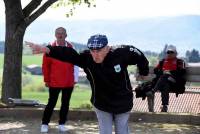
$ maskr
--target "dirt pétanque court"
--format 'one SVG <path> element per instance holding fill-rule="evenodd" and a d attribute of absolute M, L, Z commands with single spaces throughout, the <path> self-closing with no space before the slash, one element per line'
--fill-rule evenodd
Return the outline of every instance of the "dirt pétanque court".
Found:
<path fill-rule="evenodd" d="M 195 114 L 161 113 L 136 112 L 131 112 L 129 124 L 131 134 L 200 134 L 200 114 Z M 40 134 L 40 130 L 41 120 L 43 112 L 43 108 L 0 108 L 0 134 Z M 64 134 L 98 134 L 98 125 L 96 117 L 94 111 L 82 110 L 69 110 L 69 121 L 65 124 L 69 131 Z M 58 120 L 59 110 L 54 110 L 53 116 L 49 125 L 49 130 L 48 134 L 59 134 L 57 120 Z"/>
<path fill-rule="evenodd" d="M 130 122 L 130 130 L 131 134 L 200 134 L 200 126 L 198 125 L 178 124 L 156 123 L 146 123 L 138 121 L 139 122 Z M 3 117 L 5 118 L 0 118 L 0 134 L 40 134 L 40 119 L 33 119 L 28 117 L 25 119 L 19 119 L 17 120 L 13 118 Z M 69 130 L 66 134 L 98 134 L 98 126 L 96 121 L 68 121 L 66 125 Z M 49 125 L 49 134 L 55 134 L 60 133 L 57 128 L 57 123 L 54 119 Z"/>

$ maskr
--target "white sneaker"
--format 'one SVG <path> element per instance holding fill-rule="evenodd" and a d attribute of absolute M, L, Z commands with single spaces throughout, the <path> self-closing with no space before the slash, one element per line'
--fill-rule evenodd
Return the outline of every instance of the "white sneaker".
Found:
<path fill-rule="evenodd" d="M 41 127 L 41 133 L 47 133 L 48 131 L 48 125 L 42 124 Z"/>
<path fill-rule="evenodd" d="M 65 132 L 69 130 L 64 126 L 66 125 L 59 125 L 58 128 L 60 132 Z"/>

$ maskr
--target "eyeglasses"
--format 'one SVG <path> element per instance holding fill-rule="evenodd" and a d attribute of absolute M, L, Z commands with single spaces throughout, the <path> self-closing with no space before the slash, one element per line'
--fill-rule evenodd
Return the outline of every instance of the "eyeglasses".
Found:
<path fill-rule="evenodd" d="M 172 51 L 167 51 L 167 54 L 174 54 L 176 52 Z"/>

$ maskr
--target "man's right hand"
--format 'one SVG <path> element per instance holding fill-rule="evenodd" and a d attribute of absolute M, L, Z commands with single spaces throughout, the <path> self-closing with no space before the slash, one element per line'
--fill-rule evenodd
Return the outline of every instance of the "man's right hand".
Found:
<path fill-rule="evenodd" d="M 44 86 L 49 87 L 49 84 L 47 83 L 44 84 L 46 85 Z"/>
<path fill-rule="evenodd" d="M 25 45 L 26 45 L 31 48 L 33 54 L 47 53 L 51 52 L 50 51 L 49 48 L 36 44 L 33 44 L 35 43 L 25 41 Z"/>

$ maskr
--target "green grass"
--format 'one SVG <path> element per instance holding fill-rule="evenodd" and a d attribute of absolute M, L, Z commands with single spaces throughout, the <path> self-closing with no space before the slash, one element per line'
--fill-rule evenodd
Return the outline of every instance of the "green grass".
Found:
<path fill-rule="evenodd" d="M 4 55 L 2 54 L 0 54 L 0 68 L 3 68 L 4 59 Z"/>
<path fill-rule="evenodd" d="M 89 88 L 90 87 L 80 86 L 76 86 L 72 94 L 71 100 L 70 103 L 70 107 L 71 109 L 80 108 L 84 108 L 84 106 L 86 106 L 90 105 L 90 101 L 91 91 Z M 31 91 L 24 90 L 22 93 L 22 98 L 25 99 L 29 99 L 38 100 L 42 103 L 45 103 L 46 104 L 48 100 L 48 91 L 43 92 Z M 60 101 L 61 94 L 60 92 L 59 98 L 57 102 L 56 108 L 60 107 L 61 102 Z"/>
<path fill-rule="evenodd" d="M 43 55 L 23 55 L 22 64 L 25 65 L 29 65 L 33 64 L 42 65 L 42 59 Z"/>
<path fill-rule="evenodd" d="M 25 65 L 29 65 L 33 64 L 42 65 L 42 59 L 43 55 L 39 54 L 41 55 L 23 55 L 22 60 L 22 64 Z M 4 58 L 4 54 L 0 54 L 0 68 L 3 68 Z"/>

